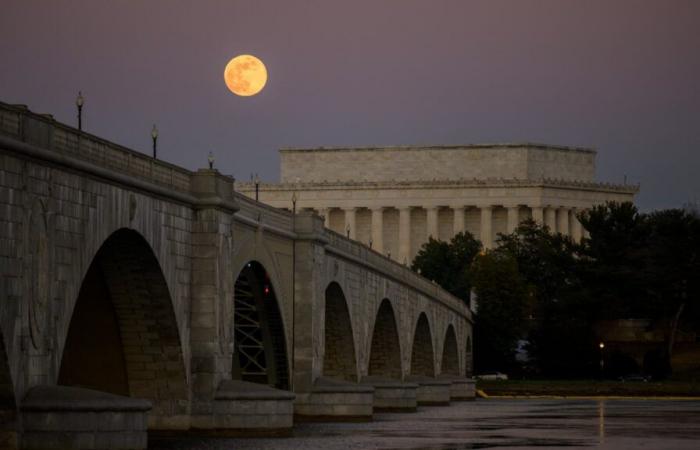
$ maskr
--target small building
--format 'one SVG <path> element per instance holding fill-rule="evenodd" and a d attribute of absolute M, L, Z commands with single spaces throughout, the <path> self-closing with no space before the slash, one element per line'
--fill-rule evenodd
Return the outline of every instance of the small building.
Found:
<path fill-rule="evenodd" d="M 448 241 L 456 233 L 466 230 L 482 241 L 486 248 L 492 247 L 499 233 L 510 233 L 523 220 L 530 218 L 577 240 L 584 234 L 576 214 L 606 201 L 633 201 L 639 185 L 615 185 L 595 181 L 595 149 L 524 143 L 449 146 L 407 146 L 348 148 L 288 148 L 280 150 L 281 162 L 280 183 L 264 183 L 256 185 L 255 181 L 238 183 L 237 187 L 242 193 L 278 208 L 314 211 L 325 218 L 326 226 L 340 233 L 345 234 L 400 262 L 409 263 L 429 237 Z"/>

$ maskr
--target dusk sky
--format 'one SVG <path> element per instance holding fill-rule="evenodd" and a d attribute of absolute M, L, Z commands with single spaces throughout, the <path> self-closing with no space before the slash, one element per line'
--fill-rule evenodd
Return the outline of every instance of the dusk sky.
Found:
<path fill-rule="evenodd" d="M 190 169 L 205 167 L 208 152 L 213 150 L 219 171 L 247 180 L 253 171 L 269 182 L 279 179 L 279 147 L 304 146 L 459 144 L 524 141 L 597 148 L 598 181 L 642 183 L 638 203 L 642 210 L 680 206 L 687 201 L 700 200 L 700 0 L 506 1 L 416 0 L 216 1 L 58 1 L 3 0 L 0 10 L 0 102 L 27 104 L 34 112 L 51 113 L 59 121 L 77 126 L 75 98 L 80 89 L 85 97 L 84 130 L 140 151 L 150 153 L 150 129 L 155 122 L 160 130 L 159 157 Z M 266 64 L 270 79 L 261 93 L 252 97 L 236 97 L 225 86 L 222 70 L 232 57 L 242 53 L 257 55 Z"/>

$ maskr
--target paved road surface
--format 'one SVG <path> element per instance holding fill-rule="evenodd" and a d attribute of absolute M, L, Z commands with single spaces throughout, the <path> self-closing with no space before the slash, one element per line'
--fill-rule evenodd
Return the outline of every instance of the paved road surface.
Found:
<path fill-rule="evenodd" d="M 454 403 L 447 407 L 427 407 L 414 414 L 375 414 L 375 421 L 367 423 L 296 424 L 292 438 L 257 438 L 239 439 L 207 438 L 151 439 L 151 448 L 164 449 L 185 449 L 286 450 L 327 449 L 456 450 L 505 448 L 510 449 L 539 447 L 556 448 L 594 447 L 613 449 L 634 448 L 663 449 L 700 449 L 700 401 L 630 400 L 523 400 L 488 399 L 471 402 Z"/>

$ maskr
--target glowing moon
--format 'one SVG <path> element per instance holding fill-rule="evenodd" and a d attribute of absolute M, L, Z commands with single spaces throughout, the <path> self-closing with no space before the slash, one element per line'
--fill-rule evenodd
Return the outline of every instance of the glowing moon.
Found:
<path fill-rule="evenodd" d="M 260 92 L 266 84 L 267 78 L 267 71 L 265 66 L 260 59 L 252 55 L 243 54 L 235 57 L 229 61 L 224 70 L 224 79 L 227 86 L 234 94 L 241 96 L 252 96 Z"/>

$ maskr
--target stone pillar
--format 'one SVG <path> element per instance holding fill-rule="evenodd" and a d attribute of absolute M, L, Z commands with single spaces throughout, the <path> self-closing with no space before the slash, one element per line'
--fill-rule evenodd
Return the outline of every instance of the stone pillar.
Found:
<path fill-rule="evenodd" d="M 349 238 L 354 240 L 356 237 L 356 208 L 353 207 L 349 208 L 344 208 L 345 224 L 343 231 L 343 235 L 347 235 L 347 231 L 349 228 Z"/>
<path fill-rule="evenodd" d="M 557 229 L 556 216 L 556 209 L 552 207 L 547 207 L 544 212 L 544 222 L 547 227 L 549 227 L 551 233 L 556 233 Z"/>
<path fill-rule="evenodd" d="M 430 207 L 425 207 L 426 211 L 427 229 L 427 236 L 428 240 L 431 236 L 434 239 L 438 239 L 438 208 L 434 206 L 428 206 Z"/>
<path fill-rule="evenodd" d="M 480 208 L 481 214 L 481 240 L 484 248 L 489 249 L 493 247 L 492 226 L 492 206 L 484 206 Z"/>
<path fill-rule="evenodd" d="M 320 215 L 324 220 L 324 227 L 326 228 L 330 228 L 330 208 L 319 208 L 318 211 L 318 215 Z"/>
<path fill-rule="evenodd" d="M 323 324 L 318 322 L 318 318 L 323 316 L 316 314 L 316 308 L 324 304 L 324 290 L 317 287 L 323 277 L 321 271 L 322 261 L 318 259 L 319 253 L 324 254 L 323 246 L 328 243 L 324 238 L 321 222 L 310 215 L 298 215 L 294 223 L 294 231 L 300 236 L 295 242 L 294 253 L 295 269 L 293 274 L 294 280 L 294 293 L 291 302 L 294 309 L 294 319 L 291 324 L 293 339 L 292 347 L 290 352 L 294 360 L 290 374 L 292 378 L 292 389 L 297 395 L 297 400 L 304 396 L 300 393 L 307 393 L 312 391 L 316 379 L 321 375 L 323 366 L 322 353 L 317 349 L 323 332 Z"/>
<path fill-rule="evenodd" d="M 578 243 L 582 240 L 583 230 L 582 225 L 578 219 L 577 214 L 578 212 L 576 208 L 572 208 L 570 211 L 570 216 L 571 229 L 572 233 L 571 236 L 574 241 Z"/>
<path fill-rule="evenodd" d="M 557 227 L 559 232 L 564 235 L 569 235 L 569 209 L 564 207 L 557 210 Z"/>
<path fill-rule="evenodd" d="M 372 249 L 380 253 L 383 253 L 383 217 L 384 207 L 372 208 L 371 223 L 371 229 Z"/>
<path fill-rule="evenodd" d="M 517 227 L 519 223 L 519 206 L 512 206 L 507 208 L 507 233 L 509 234 L 514 232 Z"/>
<path fill-rule="evenodd" d="M 536 206 L 538 207 L 533 207 L 531 208 L 532 216 L 532 220 L 538 224 L 539 225 L 543 225 L 544 223 L 544 212 L 542 207 Z"/>
<path fill-rule="evenodd" d="M 453 222 L 453 235 L 457 235 L 465 230 L 465 210 L 464 206 L 456 206 L 452 207 L 454 215 Z"/>
<path fill-rule="evenodd" d="M 399 263 L 408 262 L 410 255 L 410 228 L 411 222 L 410 217 L 411 211 L 411 207 L 400 207 L 399 210 L 399 228 L 398 243 L 399 253 L 396 259 Z"/>
<path fill-rule="evenodd" d="M 230 233 L 233 215 L 238 209 L 232 194 L 232 183 L 215 170 L 201 169 L 192 176 L 192 192 L 199 198 L 207 199 L 212 204 L 200 206 L 192 227 L 192 273 L 190 317 L 190 341 L 192 368 L 192 411 L 190 416 L 184 410 L 181 415 L 205 428 L 213 427 L 210 419 L 214 413 L 212 400 L 221 381 L 231 378 L 231 354 L 233 349 L 226 346 L 232 341 L 231 328 L 220 324 L 230 324 L 233 319 L 233 310 L 221 305 L 232 305 L 234 278 L 230 276 L 233 239 Z M 179 428 L 188 429 L 190 424 L 184 421 Z M 154 423 L 153 417 L 149 417 L 149 422 Z M 159 424 L 163 428 L 173 428 Z M 157 376 L 166 377 L 166 373 Z"/>

